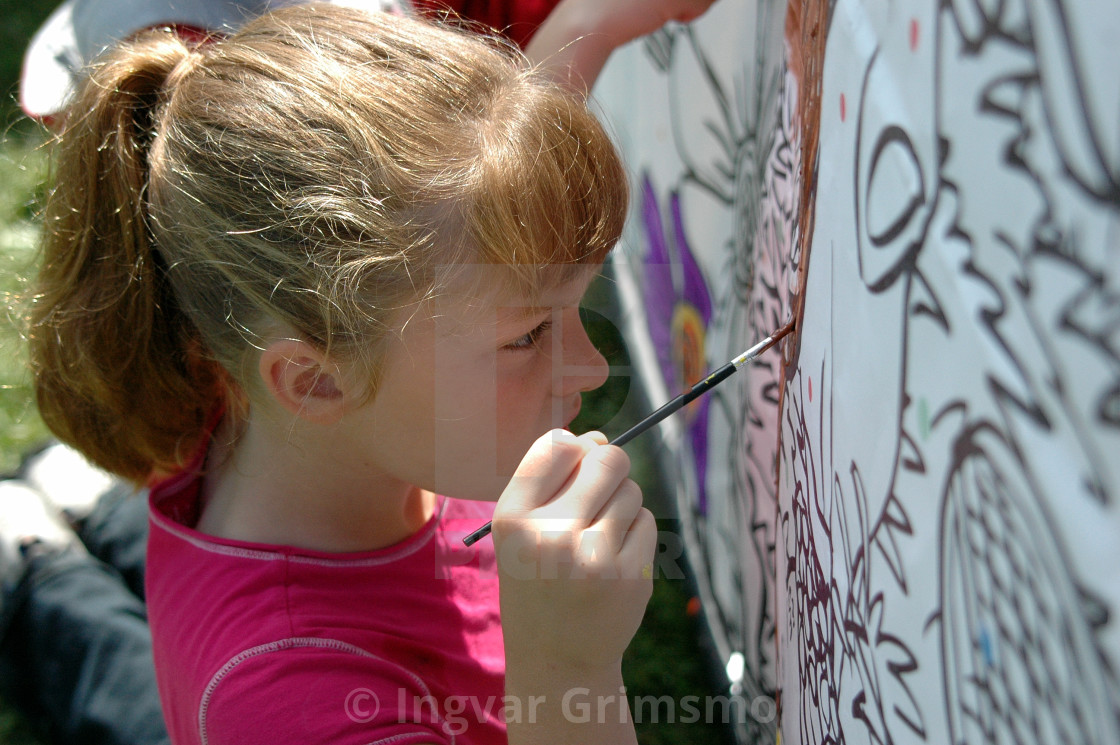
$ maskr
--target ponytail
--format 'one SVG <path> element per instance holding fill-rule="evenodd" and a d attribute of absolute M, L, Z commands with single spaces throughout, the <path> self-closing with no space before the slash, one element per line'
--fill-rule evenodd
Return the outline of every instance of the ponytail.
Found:
<path fill-rule="evenodd" d="M 96 67 L 73 99 L 56 148 L 52 191 L 45 208 L 42 264 L 31 298 L 29 317 L 30 356 L 38 407 L 46 424 L 60 439 L 80 450 L 96 465 L 131 480 L 144 481 L 155 471 L 175 470 L 194 452 L 208 419 L 222 401 L 222 373 L 206 356 L 193 324 L 179 311 L 152 237 L 145 203 L 148 186 L 148 154 L 170 78 L 180 79 L 199 54 L 170 32 L 155 32 L 119 49 Z"/>

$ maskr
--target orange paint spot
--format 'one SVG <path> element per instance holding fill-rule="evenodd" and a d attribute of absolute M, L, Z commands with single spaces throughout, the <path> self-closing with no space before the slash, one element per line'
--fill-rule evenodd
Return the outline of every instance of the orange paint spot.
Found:
<path fill-rule="evenodd" d="M 705 330 L 703 320 L 698 310 L 692 304 L 681 301 L 675 308 L 671 323 L 672 352 L 678 373 L 681 377 L 681 382 L 688 388 L 703 380 L 705 370 L 704 358 L 705 350 Z"/>
<path fill-rule="evenodd" d="M 688 616 L 695 617 L 701 612 L 701 603 L 698 597 L 693 596 L 688 601 L 686 607 L 686 612 Z"/>
<path fill-rule="evenodd" d="M 703 319 L 698 309 L 686 301 L 677 302 L 671 322 L 672 357 L 676 371 L 684 388 L 690 388 L 701 381 L 706 374 L 705 353 L 705 338 L 706 332 Z M 700 403 L 698 399 L 690 404 L 687 410 L 694 417 Z"/>

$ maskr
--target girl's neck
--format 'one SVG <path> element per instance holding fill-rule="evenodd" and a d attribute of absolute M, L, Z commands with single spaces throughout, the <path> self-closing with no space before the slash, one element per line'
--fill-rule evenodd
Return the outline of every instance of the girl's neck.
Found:
<path fill-rule="evenodd" d="M 227 421 L 220 425 L 213 439 L 202 487 L 203 513 L 197 528 L 202 532 L 222 538 L 329 552 L 357 552 L 392 546 L 419 531 L 435 511 L 435 495 L 381 473 L 357 457 L 343 432 L 306 431 L 298 424 L 274 428 L 265 423 L 250 421 L 236 435 Z"/>

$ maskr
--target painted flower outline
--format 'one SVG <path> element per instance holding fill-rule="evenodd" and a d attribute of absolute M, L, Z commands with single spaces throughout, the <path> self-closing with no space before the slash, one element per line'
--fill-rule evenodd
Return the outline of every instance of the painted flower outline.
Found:
<path fill-rule="evenodd" d="M 705 339 L 712 315 L 711 295 L 688 241 L 684 227 L 679 192 L 669 193 L 669 226 L 665 222 L 656 190 L 648 174 L 642 174 L 642 221 L 649 247 L 644 261 L 646 313 L 650 336 L 653 343 L 662 375 L 669 389 L 681 392 L 701 381 L 707 373 Z M 707 469 L 709 400 L 707 396 L 694 400 L 685 410 L 687 438 L 691 447 L 697 479 L 697 507 L 700 514 L 707 513 L 706 474 Z"/>

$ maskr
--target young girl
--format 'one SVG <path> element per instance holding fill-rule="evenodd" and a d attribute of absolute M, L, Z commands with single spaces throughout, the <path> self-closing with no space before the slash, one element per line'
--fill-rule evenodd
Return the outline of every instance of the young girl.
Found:
<path fill-rule="evenodd" d="M 98 465 L 139 482 L 166 475 L 152 490 L 147 594 L 161 699 L 173 743 L 625 742 L 633 738 L 619 661 L 648 600 L 655 531 L 622 452 L 595 434 L 577 438 L 562 429 L 578 412 L 580 392 L 601 384 L 607 367 L 578 322 L 579 299 L 620 232 L 626 206 L 625 177 L 609 141 L 583 101 L 492 40 L 395 16 L 313 5 L 284 9 L 250 23 L 227 39 L 191 48 L 169 33 L 153 32 L 107 56 L 76 94 L 61 135 L 30 339 L 39 406 L 51 429 Z M 494 541 L 463 548 L 460 538 L 492 517 Z"/>

